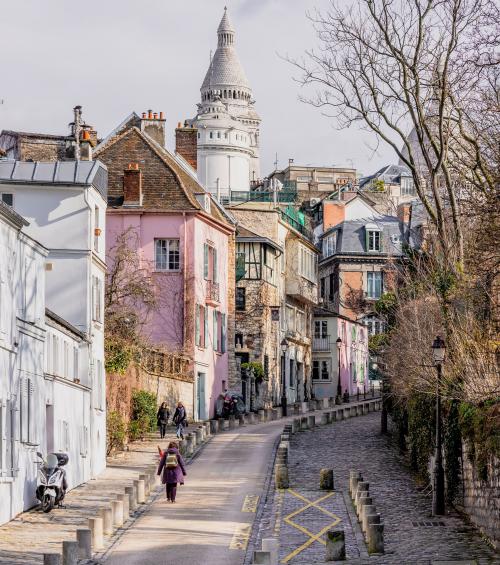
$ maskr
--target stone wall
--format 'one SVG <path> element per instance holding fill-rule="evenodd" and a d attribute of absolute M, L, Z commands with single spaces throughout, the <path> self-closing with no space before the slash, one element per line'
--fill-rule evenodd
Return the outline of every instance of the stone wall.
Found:
<path fill-rule="evenodd" d="M 469 456 L 470 451 L 467 445 L 463 444 L 463 472 L 464 510 L 467 514 L 474 525 L 479 528 L 484 535 L 489 538 L 496 549 L 500 549 L 500 460 L 492 455 L 488 461 L 487 480 L 483 481 L 478 475 L 477 469 L 473 465 Z"/>

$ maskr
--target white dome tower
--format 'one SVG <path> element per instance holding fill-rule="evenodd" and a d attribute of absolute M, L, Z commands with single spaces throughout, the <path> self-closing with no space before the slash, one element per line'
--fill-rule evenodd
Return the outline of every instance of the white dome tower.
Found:
<path fill-rule="evenodd" d="M 218 47 L 212 59 L 201 88 L 201 102 L 198 106 L 198 113 L 190 123 L 198 129 L 198 179 L 206 189 L 215 194 L 219 193 L 224 200 L 230 197 L 230 191 L 249 191 L 251 181 L 256 180 L 260 177 L 259 157 L 259 134 L 260 118 L 254 109 L 254 102 L 251 89 L 234 47 L 235 33 L 226 9 L 218 28 Z"/>

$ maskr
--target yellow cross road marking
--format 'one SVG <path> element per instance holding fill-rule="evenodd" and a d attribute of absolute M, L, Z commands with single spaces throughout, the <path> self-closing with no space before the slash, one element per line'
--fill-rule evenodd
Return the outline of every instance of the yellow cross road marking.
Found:
<path fill-rule="evenodd" d="M 241 550 L 246 550 L 248 543 L 251 531 L 252 524 L 238 524 L 235 531 L 229 547 L 230 549 Z"/>
<path fill-rule="evenodd" d="M 282 509 L 284 494 L 285 491 L 283 489 L 279 489 L 279 491 L 277 503 L 275 524 L 274 531 L 277 536 L 279 536 L 280 531 L 281 527 L 281 521 Z"/>
<path fill-rule="evenodd" d="M 304 506 L 293 512 L 284 518 L 284 522 L 300 531 L 310 538 L 300 546 L 286 556 L 280 563 L 287 563 L 292 559 L 311 545 L 316 541 L 324 545 L 327 543 L 321 538 L 329 529 L 340 523 L 341 519 L 337 516 L 318 504 L 326 500 L 335 494 L 333 492 L 323 496 L 314 501 L 310 500 L 291 489 L 287 489 L 288 492 L 300 500 L 306 503 Z M 295 523 L 292 519 L 293 518 L 306 510 L 314 507 L 329 517 L 333 519 L 333 521 L 323 528 L 316 534 L 311 533 L 307 528 Z"/>
<path fill-rule="evenodd" d="M 254 513 L 256 512 L 259 499 L 259 495 L 247 495 L 244 500 L 243 504 L 242 509 L 241 511 L 247 513 Z"/>

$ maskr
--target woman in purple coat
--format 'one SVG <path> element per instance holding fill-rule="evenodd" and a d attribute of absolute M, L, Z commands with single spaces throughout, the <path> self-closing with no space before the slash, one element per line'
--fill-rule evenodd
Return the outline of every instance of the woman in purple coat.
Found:
<path fill-rule="evenodd" d="M 170 442 L 167 451 L 163 453 L 158 469 L 157 474 L 162 476 L 162 484 L 166 484 L 166 491 L 167 499 L 174 504 L 176 496 L 177 483 L 184 484 L 184 477 L 186 474 L 184 462 L 179 452 L 178 445 L 176 442 Z"/>

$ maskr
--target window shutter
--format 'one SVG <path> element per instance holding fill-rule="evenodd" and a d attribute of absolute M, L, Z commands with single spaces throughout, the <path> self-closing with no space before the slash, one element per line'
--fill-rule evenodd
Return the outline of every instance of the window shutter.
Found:
<path fill-rule="evenodd" d="M 224 312 L 221 316 L 221 352 L 224 353 L 226 352 L 226 315 Z"/>
<path fill-rule="evenodd" d="M 209 246 L 205 242 L 204 247 L 204 279 L 208 281 L 209 273 Z"/>
<path fill-rule="evenodd" d="M 28 415 L 28 386 L 27 379 L 21 376 L 20 381 L 20 414 L 21 434 L 20 436 L 21 442 L 27 442 L 29 438 L 28 424 L 29 420 Z"/>
<path fill-rule="evenodd" d="M 35 383 L 32 379 L 28 379 L 28 441 L 33 444 L 38 444 L 38 430 L 36 414 L 37 414 L 37 407 L 36 390 Z"/>
<path fill-rule="evenodd" d="M 208 319 L 209 311 L 208 307 L 202 307 L 204 326 L 204 331 L 202 347 L 207 347 L 208 337 L 209 332 L 208 331 Z"/>
<path fill-rule="evenodd" d="M 6 403 L 4 400 L 0 400 L 0 476 L 4 475 L 5 461 L 4 452 L 7 438 L 6 433 Z"/>
<path fill-rule="evenodd" d="M 201 345 L 200 332 L 200 307 L 199 305 L 195 305 L 195 343 L 198 347 L 199 346 Z"/>
<path fill-rule="evenodd" d="M 212 277 L 213 282 L 217 283 L 218 281 L 218 258 L 217 251 L 214 247 L 213 252 L 213 279 Z"/>
<path fill-rule="evenodd" d="M 213 313 L 213 347 L 214 351 L 218 351 L 219 350 L 218 343 L 218 313 L 214 308 Z"/>

